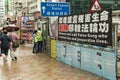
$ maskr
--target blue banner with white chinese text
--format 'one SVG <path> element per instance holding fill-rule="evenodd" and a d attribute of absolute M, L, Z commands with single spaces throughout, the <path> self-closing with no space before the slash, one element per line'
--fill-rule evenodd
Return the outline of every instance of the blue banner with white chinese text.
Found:
<path fill-rule="evenodd" d="M 69 15 L 70 13 L 70 3 L 66 2 L 41 2 L 41 9 L 40 13 L 41 11 L 41 16 L 58 16 Z"/>

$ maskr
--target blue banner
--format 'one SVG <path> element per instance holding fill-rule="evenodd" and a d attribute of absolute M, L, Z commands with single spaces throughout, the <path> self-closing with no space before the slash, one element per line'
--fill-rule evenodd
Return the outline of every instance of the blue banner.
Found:
<path fill-rule="evenodd" d="M 66 2 L 62 3 L 64 2 L 58 2 L 60 3 L 56 2 L 41 2 L 41 9 L 40 13 L 41 11 L 41 16 L 58 16 L 69 15 L 70 13 L 70 3 Z"/>

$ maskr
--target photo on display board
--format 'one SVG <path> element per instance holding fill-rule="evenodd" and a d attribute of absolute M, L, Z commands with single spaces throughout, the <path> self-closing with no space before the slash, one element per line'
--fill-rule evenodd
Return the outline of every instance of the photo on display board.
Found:
<path fill-rule="evenodd" d="M 49 34 L 51 38 L 55 38 L 55 40 L 58 36 L 58 17 L 54 17 L 50 18 L 50 19 L 49 23 L 50 21 L 49 26 Z"/>

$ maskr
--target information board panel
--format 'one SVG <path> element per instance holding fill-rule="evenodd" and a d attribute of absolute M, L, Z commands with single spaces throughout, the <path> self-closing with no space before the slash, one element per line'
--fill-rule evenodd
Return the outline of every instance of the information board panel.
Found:
<path fill-rule="evenodd" d="M 41 9 L 40 13 L 41 11 L 41 16 L 58 16 L 69 15 L 70 13 L 70 3 L 66 2 L 58 2 L 60 3 L 56 2 L 41 2 Z"/>
<path fill-rule="evenodd" d="M 102 10 L 104 11 L 92 12 L 94 13 L 79 14 L 75 15 L 63 16 L 59 16 L 58 19 L 58 40 L 65 41 L 69 41 L 78 42 L 86 44 L 90 44 L 102 46 L 112 46 L 112 10 Z"/>

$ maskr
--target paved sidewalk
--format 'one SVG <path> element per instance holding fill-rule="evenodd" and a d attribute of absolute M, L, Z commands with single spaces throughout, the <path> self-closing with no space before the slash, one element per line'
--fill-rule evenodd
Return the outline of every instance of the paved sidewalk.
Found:
<path fill-rule="evenodd" d="M 47 54 L 43 53 L 41 53 L 37 55 L 32 53 L 32 47 L 28 47 L 28 46 L 27 44 L 27 48 L 25 44 L 25 46 L 21 46 L 17 51 L 16 54 L 17 52 L 18 57 L 18 61 L 11 61 L 10 57 L 9 56 L 8 62 L 4 63 L 3 64 L 1 59 L 0 64 L 0 80 L 105 80 L 105 79 L 91 73 L 81 70 L 74 68 L 61 62 L 59 62 L 54 59 L 50 58 Z"/>

